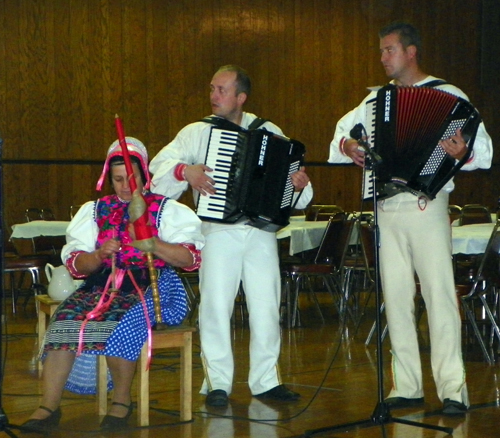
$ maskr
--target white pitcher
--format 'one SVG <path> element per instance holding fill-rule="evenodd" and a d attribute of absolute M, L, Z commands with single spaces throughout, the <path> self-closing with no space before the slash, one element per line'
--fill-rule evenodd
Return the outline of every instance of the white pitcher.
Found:
<path fill-rule="evenodd" d="M 67 268 L 63 265 L 55 267 L 48 262 L 45 267 L 45 271 L 48 281 L 49 279 L 48 294 L 53 300 L 64 300 L 76 290 L 77 285 L 73 279 Z"/>

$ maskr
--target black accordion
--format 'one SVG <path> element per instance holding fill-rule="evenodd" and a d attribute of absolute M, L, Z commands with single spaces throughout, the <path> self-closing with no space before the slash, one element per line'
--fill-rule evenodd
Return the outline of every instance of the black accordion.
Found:
<path fill-rule="evenodd" d="M 410 87 L 387 85 L 379 90 L 375 99 L 367 104 L 371 115 L 370 136 L 374 150 L 383 159 L 376 169 L 376 188 L 379 199 L 384 199 L 404 191 L 434 199 L 439 190 L 446 184 L 465 163 L 470 156 L 481 119 L 479 113 L 468 101 L 447 92 L 429 87 Z M 459 127 L 468 147 L 466 155 L 459 161 L 448 155 L 438 143 L 454 134 Z"/>
<path fill-rule="evenodd" d="M 245 219 L 247 224 L 264 230 L 274 232 L 287 225 L 292 209 L 292 201 L 294 190 L 290 175 L 300 169 L 306 149 L 302 143 L 272 133 L 262 129 L 245 130 L 241 129 L 232 130 L 213 126 L 211 130 L 205 164 L 215 171 L 209 174 L 215 181 L 216 194 L 208 196 L 199 196 L 196 209 L 197 215 L 203 220 L 224 223 L 235 223 Z"/>

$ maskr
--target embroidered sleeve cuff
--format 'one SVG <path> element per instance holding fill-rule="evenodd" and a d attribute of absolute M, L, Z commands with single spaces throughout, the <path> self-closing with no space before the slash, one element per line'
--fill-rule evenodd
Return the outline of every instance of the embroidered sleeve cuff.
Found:
<path fill-rule="evenodd" d="M 185 170 L 187 166 L 187 164 L 183 163 L 181 163 L 177 165 L 174 171 L 174 177 L 179 181 L 185 181 Z"/>
<path fill-rule="evenodd" d="M 75 262 L 77 258 L 80 254 L 84 252 L 85 251 L 75 251 L 70 254 L 70 256 L 66 262 L 66 266 L 71 275 L 75 278 L 78 279 L 86 278 L 88 276 L 87 275 L 79 273 L 77 269 L 76 270 Z"/>
<path fill-rule="evenodd" d="M 179 245 L 189 250 L 193 257 L 193 264 L 189 266 L 181 268 L 184 270 L 189 272 L 197 270 L 200 267 L 201 263 L 201 251 L 196 249 L 196 247 L 192 244 L 183 243 Z"/>

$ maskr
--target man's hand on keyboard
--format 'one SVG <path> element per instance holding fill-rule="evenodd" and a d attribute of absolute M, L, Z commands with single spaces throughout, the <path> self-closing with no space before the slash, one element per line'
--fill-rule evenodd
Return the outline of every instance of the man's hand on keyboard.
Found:
<path fill-rule="evenodd" d="M 186 181 L 196 190 L 200 192 L 200 194 L 205 196 L 210 194 L 214 194 L 216 190 L 214 186 L 216 182 L 205 172 L 212 172 L 212 169 L 204 164 L 197 164 L 195 165 L 190 165 L 185 168 L 185 173 L 184 173 Z"/>

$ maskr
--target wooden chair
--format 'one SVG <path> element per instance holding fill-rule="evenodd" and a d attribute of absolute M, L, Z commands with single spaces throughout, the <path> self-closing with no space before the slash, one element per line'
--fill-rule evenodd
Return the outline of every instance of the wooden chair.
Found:
<path fill-rule="evenodd" d="M 192 418 L 192 335 L 196 330 L 193 326 L 173 326 L 165 330 L 153 330 L 153 340 L 152 351 L 159 349 L 174 348 L 180 348 L 181 355 L 180 364 L 180 421 L 190 421 Z M 146 342 L 141 351 L 137 366 L 137 386 L 138 424 L 141 426 L 149 426 L 149 372 L 146 368 L 148 361 L 148 342 Z M 97 403 L 99 415 L 105 415 L 107 411 L 107 371 L 106 360 L 104 356 L 99 356 L 98 365 L 98 386 Z"/>
<path fill-rule="evenodd" d="M 153 330 L 153 341 L 152 350 L 172 348 L 180 348 L 181 355 L 180 364 L 180 421 L 190 421 L 192 417 L 192 335 L 196 330 L 193 326 L 181 326 L 173 326 L 165 330 Z M 149 426 L 149 372 L 146 368 L 148 361 L 148 342 L 146 342 L 141 351 L 137 366 L 137 390 L 138 422 L 140 426 Z M 46 331 L 48 317 L 49 319 L 62 301 L 53 300 L 47 295 L 37 295 L 36 300 L 39 305 L 38 324 L 38 345 L 42 344 Z M 100 355 L 98 359 L 98 377 L 97 408 L 100 415 L 105 415 L 107 411 L 107 369 L 105 356 Z M 39 361 L 38 368 L 40 375 L 43 367 Z"/>
<path fill-rule="evenodd" d="M 43 294 L 35 296 L 35 299 L 38 306 L 38 321 L 37 325 L 38 333 L 38 346 L 41 347 L 46 331 L 48 321 L 55 311 L 61 302 L 60 300 L 53 300 L 49 295 Z M 38 361 L 37 367 L 38 367 L 39 376 L 41 376 L 43 365 L 41 361 Z"/>

